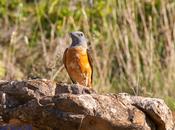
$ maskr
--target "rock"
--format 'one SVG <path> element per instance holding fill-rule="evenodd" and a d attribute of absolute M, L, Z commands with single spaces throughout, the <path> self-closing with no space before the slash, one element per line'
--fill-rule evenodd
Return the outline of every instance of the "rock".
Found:
<path fill-rule="evenodd" d="M 27 124 L 32 125 L 35 129 L 72 130 L 173 130 L 173 119 L 172 114 L 170 110 L 166 105 L 163 100 L 154 98 L 134 96 L 129 95 L 124 93 L 116 94 L 99 94 L 92 90 L 77 84 L 56 83 L 52 81 L 48 80 L 29 80 L 25 81 L 4 81 L 0 82 L 0 98 L 1 106 L 0 113 L 4 122 L 9 123 L 13 121 L 19 120 L 18 124 Z"/>
<path fill-rule="evenodd" d="M 167 107 L 165 103 L 162 99 L 151 98 L 147 97 L 149 98 L 138 97 L 140 96 L 134 96 L 136 97 L 132 97 L 133 103 L 133 105 L 140 109 L 147 115 L 152 118 L 153 121 L 156 122 L 158 128 L 156 129 L 165 130 L 163 129 L 169 130 L 173 124 L 173 118 L 172 113 L 168 107 Z"/>
<path fill-rule="evenodd" d="M 57 86 L 55 93 L 55 95 L 63 94 L 64 93 L 79 94 L 88 94 L 97 93 L 92 89 L 88 89 L 88 88 L 81 85 L 72 84 L 70 85 L 71 84 L 62 83 L 58 83 Z"/>

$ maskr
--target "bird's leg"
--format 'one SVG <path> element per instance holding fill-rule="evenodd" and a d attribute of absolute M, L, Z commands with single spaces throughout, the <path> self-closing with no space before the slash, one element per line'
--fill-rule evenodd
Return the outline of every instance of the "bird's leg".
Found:
<path fill-rule="evenodd" d="M 85 82 L 86 86 L 88 86 L 88 74 L 86 74 L 85 79 L 86 77 Z"/>
<path fill-rule="evenodd" d="M 79 82 L 78 82 L 73 83 L 77 85 L 77 86 L 80 85 Z"/>

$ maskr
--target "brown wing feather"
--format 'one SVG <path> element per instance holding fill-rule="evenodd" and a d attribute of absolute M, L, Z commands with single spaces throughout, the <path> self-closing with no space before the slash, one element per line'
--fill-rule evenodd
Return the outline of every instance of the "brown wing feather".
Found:
<path fill-rule="evenodd" d="M 93 63 L 92 54 L 91 50 L 87 49 L 87 53 L 89 62 L 92 70 L 91 78 L 91 82 L 92 84 L 93 76 Z"/>
<path fill-rule="evenodd" d="M 66 62 L 66 54 L 68 50 L 68 48 L 66 48 L 65 52 L 64 50 L 63 58 L 63 62 L 66 69 L 67 71 Z"/>
<path fill-rule="evenodd" d="M 66 69 L 68 73 L 69 74 L 66 64 L 66 54 L 68 50 L 68 49 L 67 47 L 63 55 L 63 62 Z M 69 76 L 73 83 L 77 83 L 71 78 L 70 74 Z"/>

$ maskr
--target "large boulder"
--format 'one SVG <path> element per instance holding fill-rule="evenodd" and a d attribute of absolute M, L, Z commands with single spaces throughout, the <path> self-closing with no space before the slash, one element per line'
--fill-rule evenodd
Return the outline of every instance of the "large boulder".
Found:
<path fill-rule="evenodd" d="M 132 96 L 128 94 L 124 93 L 116 94 L 97 94 L 94 90 L 78 85 L 74 84 L 56 83 L 52 81 L 43 79 L 43 80 L 12 81 L 0 81 L 0 104 L 1 123 L 1 127 L 9 127 L 17 125 L 16 127 L 27 125 L 31 125 L 36 129 L 51 130 L 49 129 L 58 130 L 173 130 L 173 120 L 172 113 L 163 100 L 155 98 L 144 97 L 136 96 Z"/>

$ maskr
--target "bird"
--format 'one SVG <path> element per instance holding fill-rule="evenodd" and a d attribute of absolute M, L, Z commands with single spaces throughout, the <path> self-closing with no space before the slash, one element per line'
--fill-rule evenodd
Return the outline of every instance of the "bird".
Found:
<path fill-rule="evenodd" d="M 72 41 L 71 45 L 67 48 L 65 50 L 63 56 L 63 62 L 66 69 L 70 78 L 74 84 L 79 84 L 87 87 L 92 88 L 93 72 L 93 66 L 91 52 L 88 46 L 89 41 L 88 40 L 85 36 L 83 32 L 79 31 L 77 31 L 69 33 L 70 37 L 71 37 Z"/>

